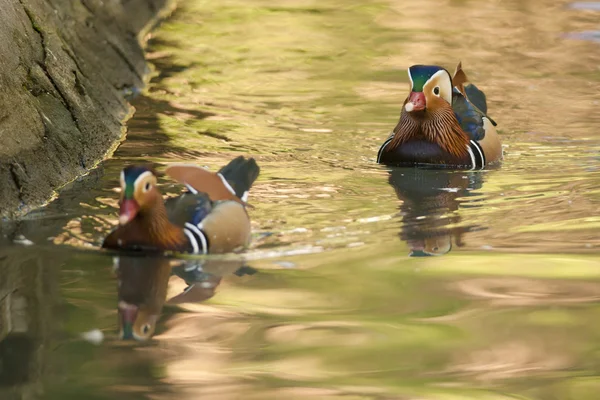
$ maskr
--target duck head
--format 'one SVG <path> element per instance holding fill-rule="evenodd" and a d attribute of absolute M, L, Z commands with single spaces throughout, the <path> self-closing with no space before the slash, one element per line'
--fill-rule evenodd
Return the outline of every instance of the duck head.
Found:
<path fill-rule="evenodd" d="M 116 258 L 116 272 L 118 280 L 117 291 L 118 304 L 117 308 L 118 314 L 119 336 L 123 340 L 134 339 L 140 341 L 148 340 L 153 336 L 166 299 L 169 278 L 171 274 L 171 261 L 164 257 L 155 257 L 122 255 Z"/>
<path fill-rule="evenodd" d="M 452 105 L 452 80 L 448 71 L 442 67 L 429 65 L 413 65 L 408 70 L 408 74 L 410 81 L 410 93 L 404 104 L 405 111 L 412 114 L 423 113 L 438 109 L 446 105 Z"/>
<path fill-rule="evenodd" d="M 449 253 L 452 249 L 452 236 L 448 233 L 441 232 L 439 236 L 427 237 L 422 239 L 410 240 L 407 242 L 410 247 L 409 257 L 440 256 Z"/>
<path fill-rule="evenodd" d="M 128 166 L 122 170 L 120 178 L 121 193 L 120 200 L 119 223 L 122 227 L 134 219 L 139 214 L 150 209 L 157 201 L 161 201 L 161 195 L 156 187 L 157 181 L 156 175 L 150 168 L 143 166 Z"/>
<path fill-rule="evenodd" d="M 120 334 L 120 338 L 125 340 L 134 339 L 140 341 L 146 341 L 154 334 L 159 315 L 149 310 L 144 307 L 120 301 L 118 307 Z"/>
<path fill-rule="evenodd" d="M 419 147 L 406 150 L 405 158 L 411 162 L 455 165 L 470 161 L 468 151 L 469 137 L 462 129 L 457 119 L 452 106 L 453 85 L 451 76 L 447 70 L 439 66 L 425 65 L 413 65 L 407 70 L 410 81 L 410 92 L 404 103 L 399 121 L 393 131 L 394 135 L 391 141 L 387 144 L 386 151 L 393 152 L 406 143 L 412 141 L 433 144 L 438 147 Z"/>

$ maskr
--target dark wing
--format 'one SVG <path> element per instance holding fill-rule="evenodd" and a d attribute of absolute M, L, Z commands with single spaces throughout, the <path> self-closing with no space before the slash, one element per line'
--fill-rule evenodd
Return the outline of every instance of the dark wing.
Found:
<path fill-rule="evenodd" d="M 467 133 L 472 140 L 479 141 L 485 137 L 485 131 L 483 125 L 483 118 L 487 116 L 471 102 L 467 100 L 459 90 L 455 88 L 453 91 L 453 98 L 452 107 L 458 121 L 463 131 Z"/>
<path fill-rule="evenodd" d="M 459 121 L 463 130 L 469 134 L 473 140 L 481 140 L 485 134 L 477 126 L 483 127 L 482 117 L 486 117 L 495 127 L 497 125 L 495 121 L 487 115 L 487 106 L 486 97 L 483 91 L 479 90 L 475 85 L 470 82 L 463 69 L 460 61 L 457 66 L 452 80 L 453 90 L 453 107 Z M 460 122 L 462 118 L 465 122 Z"/>
<path fill-rule="evenodd" d="M 165 202 L 165 206 L 167 210 L 167 214 L 170 221 L 177 226 L 184 227 L 187 222 L 197 226 L 212 210 L 212 203 L 206 193 L 198 193 L 196 194 L 188 192 L 180 196 L 167 199 Z"/>
<path fill-rule="evenodd" d="M 481 111 L 485 114 L 487 113 L 487 105 L 485 93 L 477 88 L 474 84 L 468 84 L 464 85 L 464 90 L 467 97 L 470 102 Z"/>

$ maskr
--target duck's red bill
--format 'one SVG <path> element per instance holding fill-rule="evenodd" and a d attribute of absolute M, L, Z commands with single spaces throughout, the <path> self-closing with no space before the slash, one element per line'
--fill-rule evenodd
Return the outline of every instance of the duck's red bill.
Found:
<path fill-rule="evenodd" d="M 139 308 L 137 306 L 120 301 L 118 307 L 118 311 L 120 319 L 122 333 L 122 339 L 133 339 L 133 326 L 135 322 Z"/>
<path fill-rule="evenodd" d="M 424 110 L 426 105 L 426 101 L 425 96 L 423 92 L 411 92 L 409 98 L 409 102 L 412 103 L 412 111 L 419 111 Z"/>
<path fill-rule="evenodd" d="M 133 219 L 137 214 L 139 210 L 139 205 L 135 200 L 131 199 L 124 199 L 121 203 L 120 207 L 119 216 L 119 221 L 120 225 L 124 225 Z"/>

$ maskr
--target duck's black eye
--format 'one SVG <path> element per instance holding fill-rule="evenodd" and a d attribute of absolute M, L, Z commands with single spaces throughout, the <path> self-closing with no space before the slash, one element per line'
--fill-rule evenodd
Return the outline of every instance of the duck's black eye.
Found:
<path fill-rule="evenodd" d="M 434 87 L 433 91 L 436 96 L 439 95 L 440 91 L 439 87 L 435 86 L 437 87 Z"/>
<path fill-rule="evenodd" d="M 151 325 L 147 324 L 143 326 L 142 330 L 143 334 L 147 334 L 150 330 L 150 326 Z"/>
<path fill-rule="evenodd" d="M 151 187 L 151 184 L 148 182 L 147 182 L 144 187 L 145 192 L 146 191 L 149 191 Z"/>

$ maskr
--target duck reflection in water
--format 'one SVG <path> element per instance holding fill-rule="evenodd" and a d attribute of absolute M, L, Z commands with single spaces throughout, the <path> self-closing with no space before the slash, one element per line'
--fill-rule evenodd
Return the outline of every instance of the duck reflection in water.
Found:
<path fill-rule="evenodd" d="M 464 201 L 465 197 L 472 196 L 472 190 L 481 188 L 483 183 L 483 174 L 478 172 L 458 171 L 452 171 L 437 169 L 407 168 L 393 168 L 389 174 L 389 182 L 395 190 L 398 199 L 402 201 L 400 211 L 403 218 L 403 222 L 400 234 L 400 238 L 407 243 L 410 249 L 409 255 L 414 257 L 447 255 L 452 249 L 454 242 L 458 247 L 463 245 L 462 237 L 464 233 L 479 228 L 475 225 L 465 226 L 458 226 L 462 219 L 456 212 Z"/>
<path fill-rule="evenodd" d="M 115 264 L 115 270 L 118 281 L 118 310 L 120 338 L 144 341 L 149 339 L 154 335 L 158 321 L 165 303 L 176 304 L 206 301 L 213 296 L 223 276 L 233 273 L 239 276 L 255 274 L 256 270 L 244 265 L 244 259 L 232 259 L 176 260 L 165 257 L 135 256 L 120 255 Z M 167 301 L 167 290 L 169 282 L 171 276 L 176 276 L 186 282 L 187 286 L 183 292 L 175 296 Z"/>

